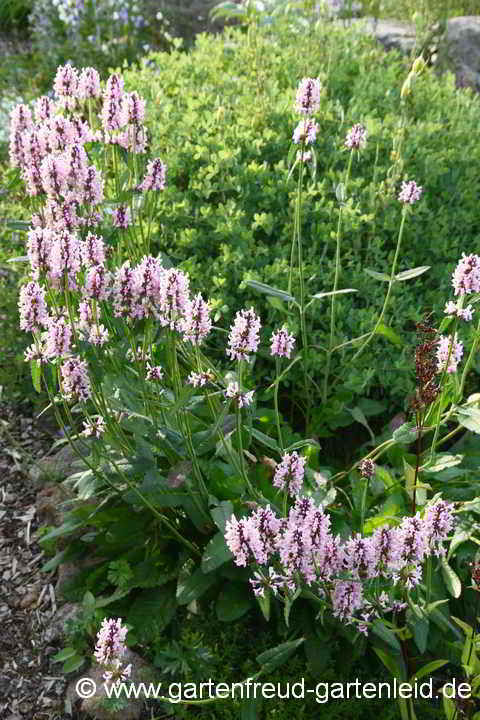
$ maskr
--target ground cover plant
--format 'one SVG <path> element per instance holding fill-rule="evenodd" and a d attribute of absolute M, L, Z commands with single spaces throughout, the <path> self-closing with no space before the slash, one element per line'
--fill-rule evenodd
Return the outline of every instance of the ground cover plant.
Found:
<path fill-rule="evenodd" d="M 475 557 L 478 465 L 479 397 L 469 388 L 479 340 L 475 312 L 480 290 L 480 259 L 464 240 L 427 268 L 408 244 L 409 233 L 453 222 L 440 206 L 419 224 L 440 173 L 423 153 L 427 110 L 446 113 L 444 97 L 456 98 L 456 113 L 469 129 L 478 106 L 472 96 L 429 78 L 421 58 L 406 68 L 397 57 L 390 75 L 382 67 L 394 99 L 361 80 L 378 114 L 371 119 L 349 87 L 362 65 L 352 54 L 358 42 L 371 61 L 381 61 L 370 42 L 345 33 L 350 66 L 321 78 L 322 54 L 308 76 L 299 65 L 287 73 L 274 37 L 254 32 L 245 44 L 240 30 L 220 40 L 198 40 L 215 70 L 209 76 L 198 62 L 191 83 L 212 85 L 214 101 L 179 88 L 191 69 L 189 56 L 152 56 L 140 73 L 127 72 L 111 74 L 104 85 L 93 68 L 59 67 L 54 84 L 55 96 L 39 98 L 33 110 L 21 104 L 12 112 L 9 182 L 32 196 L 33 216 L 25 227 L 30 275 L 20 293 L 20 323 L 34 338 L 26 354 L 36 388 L 43 389 L 76 451 L 88 450 L 87 467 L 69 479 L 81 499 L 93 501 L 70 512 L 64 525 L 44 536 L 45 546 L 73 533 L 74 538 L 46 566 L 95 554 L 108 560 L 84 570 L 70 589 L 72 600 L 83 596 L 94 634 L 101 618 L 124 618 L 105 624 L 95 653 L 111 681 L 129 677 L 120 660 L 128 623 L 128 643 L 153 647 L 159 669 L 165 670 L 164 634 L 179 608 L 213 603 L 220 622 L 233 621 L 257 606 L 276 625 L 279 646 L 257 658 L 266 675 L 303 645 L 319 672 L 332 660 L 325 649 L 352 643 L 358 658 L 369 646 L 397 680 L 412 681 L 451 663 L 467 677 L 474 677 L 477 587 Z M 368 369 L 382 359 L 371 349 L 381 336 L 400 348 L 400 334 L 385 317 L 409 309 L 413 301 L 403 289 L 413 279 L 423 299 L 431 269 L 437 278 L 428 295 L 439 322 L 423 318 L 425 303 L 409 316 L 418 335 L 404 350 L 403 364 L 409 375 L 388 398 L 411 392 L 409 423 L 371 430 L 368 419 L 386 408 L 369 395 Z M 348 412 L 370 435 L 354 446 L 352 462 L 341 462 L 317 444 L 330 431 L 338 436 L 358 387 L 365 394 Z M 264 211 L 262 188 L 269 187 L 272 226 L 280 228 L 272 254 L 284 254 L 272 281 L 261 258 L 269 249 L 268 218 L 257 217 L 255 245 L 248 245 L 252 224 L 228 224 L 248 204 Z M 318 192 L 323 230 L 316 239 L 308 215 Z M 68 670 L 81 667 L 89 647 L 65 654 Z M 370 159 L 374 184 L 361 207 L 363 177 Z M 255 257 L 250 276 L 234 269 L 231 251 L 240 265 Z M 251 116 L 242 116 L 238 85 L 245 87 Z M 468 219 L 475 192 L 473 177 L 462 209 Z M 401 717 L 414 719 L 414 706 L 407 698 L 400 703 Z M 321 52 L 337 68 L 333 49 L 340 33 Z M 363 285 L 364 249 L 375 261 Z M 105 629 L 110 631 L 118 656 L 105 652 Z M 192 144 L 193 119 L 207 139 Z M 434 86 L 443 103 L 436 110 L 428 100 Z M 444 698 L 447 718 L 458 713 L 454 701 Z M 208 230 L 221 236 L 221 258 Z M 323 302 L 321 324 L 310 309 Z M 233 65 L 246 68 L 237 85 Z M 353 119 L 337 106 L 337 91 Z M 246 159 L 246 145 L 255 149 L 256 160 Z M 334 382 L 356 371 L 356 381 Z M 372 278 L 386 291 L 372 293 Z M 205 302 L 209 287 L 215 288 L 212 303 Z M 200 223 L 216 211 L 215 224 Z M 254 183 L 245 178 L 245 168 L 254 172 Z M 199 253 L 208 244 L 208 264 Z M 298 400 L 292 413 L 288 397 Z"/>

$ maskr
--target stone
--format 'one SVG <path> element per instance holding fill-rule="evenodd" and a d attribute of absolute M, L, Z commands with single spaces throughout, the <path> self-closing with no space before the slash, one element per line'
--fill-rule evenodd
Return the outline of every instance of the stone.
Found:
<path fill-rule="evenodd" d="M 78 618 L 82 610 L 81 605 L 70 603 L 66 603 L 59 608 L 44 631 L 44 636 L 43 636 L 45 644 L 49 645 L 53 643 L 60 642 L 65 637 L 66 625 L 67 621 Z"/>
<path fill-rule="evenodd" d="M 436 67 L 440 73 L 449 70 L 455 74 L 457 86 L 461 87 L 468 86 L 480 92 L 480 15 L 476 16 L 466 16 L 453 18 L 448 21 L 445 35 L 438 47 L 438 53 Z"/>
<path fill-rule="evenodd" d="M 397 49 L 404 54 L 408 55 L 414 50 L 416 43 L 416 29 L 414 24 L 394 19 L 381 19 L 377 20 L 372 17 L 366 17 L 356 20 L 352 20 L 353 24 L 357 25 L 366 32 L 373 35 L 384 47 L 387 50 Z"/>
<path fill-rule="evenodd" d="M 86 457 L 90 454 L 92 441 L 92 438 L 85 438 L 80 442 L 74 440 L 75 450 L 69 444 L 65 445 L 56 453 L 43 458 L 37 461 L 31 469 L 29 474 L 31 479 L 37 483 L 42 483 L 47 479 L 60 481 L 77 472 L 87 468 L 87 464 L 83 463 L 79 455 Z"/>
<path fill-rule="evenodd" d="M 54 483 L 49 483 L 42 488 L 37 493 L 35 503 L 36 515 L 40 523 L 53 526 L 58 527 L 62 524 L 65 511 L 72 508 L 72 494 L 62 485 Z"/>
<path fill-rule="evenodd" d="M 91 688 L 96 687 L 93 695 L 82 700 L 80 710 L 87 715 L 98 720 L 138 720 L 141 716 L 144 705 L 144 697 L 125 699 L 125 704 L 123 708 L 112 711 L 104 707 L 105 695 L 103 684 L 103 669 L 95 663 L 88 671 L 83 671 L 81 675 L 82 680 L 88 679 L 92 681 Z M 147 684 L 156 682 L 156 676 L 155 669 L 136 653 L 127 648 L 122 660 L 125 665 L 132 664 L 132 669 L 130 679 L 135 684 L 143 683 Z M 70 682 L 66 692 L 66 701 L 71 708 L 80 700 L 77 690 L 79 680 L 76 678 Z M 84 687 L 88 688 L 89 684 L 84 682 Z"/>

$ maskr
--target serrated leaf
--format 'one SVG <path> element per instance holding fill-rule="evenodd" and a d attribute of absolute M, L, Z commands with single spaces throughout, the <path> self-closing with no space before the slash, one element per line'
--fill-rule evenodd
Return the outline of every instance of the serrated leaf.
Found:
<path fill-rule="evenodd" d="M 335 295 L 357 292 L 359 291 L 356 289 L 347 288 L 345 289 L 341 289 L 341 290 L 325 292 L 316 293 L 310 297 L 314 299 L 321 299 L 325 297 L 329 297 Z"/>
<path fill-rule="evenodd" d="M 400 282 L 419 276 L 429 270 L 431 266 L 420 266 L 409 270 L 403 271 L 395 275 L 395 279 Z"/>
<path fill-rule="evenodd" d="M 252 288 L 268 296 L 276 297 L 280 299 L 287 302 L 294 302 L 295 298 L 286 292 L 257 281 L 249 280 L 246 284 Z"/>
<path fill-rule="evenodd" d="M 368 268 L 364 268 L 364 272 L 368 275 L 377 280 L 379 280 L 385 282 L 390 282 L 390 276 L 385 273 L 378 272 L 370 269 Z"/>
<path fill-rule="evenodd" d="M 204 573 L 208 573 L 214 570 L 230 560 L 232 558 L 232 554 L 226 544 L 224 536 L 222 532 L 219 532 L 210 540 L 206 547 L 202 557 L 201 568 Z"/>
<path fill-rule="evenodd" d="M 304 637 L 300 639 L 283 643 L 262 653 L 256 657 L 257 662 L 262 666 L 262 671 L 264 674 L 268 674 L 278 667 L 284 664 L 288 659 L 304 641 Z"/>

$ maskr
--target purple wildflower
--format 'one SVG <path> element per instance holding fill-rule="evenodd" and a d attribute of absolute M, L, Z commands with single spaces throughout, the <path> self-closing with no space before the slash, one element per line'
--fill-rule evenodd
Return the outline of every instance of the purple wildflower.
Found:
<path fill-rule="evenodd" d="M 213 380 L 214 376 L 212 372 L 208 371 L 204 372 L 195 373 L 197 372 L 191 372 L 186 381 L 194 387 L 202 387 Z"/>
<path fill-rule="evenodd" d="M 454 288 L 454 294 L 461 296 L 472 293 L 480 292 L 480 256 L 473 254 L 466 256 L 464 252 L 452 276 L 452 284 Z"/>
<path fill-rule="evenodd" d="M 158 319 L 163 327 L 169 326 L 172 329 L 182 330 L 182 317 L 187 309 L 189 286 L 189 279 L 187 275 L 181 271 L 173 268 L 163 271 L 160 277 Z M 203 329 L 198 326 L 197 331 L 202 334 L 206 326 L 206 321 L 204 309 L 202 307 Z"/>
<path fill-rule="evenodd" d="M 307 78 L 303 78 L 298 87 L 296 94 L 295 111 L 301 114 L 309 116 L 314 114 L 320 108 L 320 93 L 321 87 L 319 79 Z"/>
<path fill-rule="evenodd" d="M 259 332 L 261 325 L 260 320 L 253 308 L 246 310 L 244 309 L 236 313 L 234 324 L 231 326 L 229 335 L 228 346 L 226 353 L 232 360 L 247 360 L 249 352 L 256 352 L 259 342 Z"/>
<path fill-rule="evenodd" d="M 103 97 L 102 118 L 103 127 L 105 131 L 111 131 L 119 129 L 125 125 L 122 109 L 122 105 L 124 93 L 124 82 L 122 76 L 113 73 L 108 79 Z"/>
<path fill-rule="evenodd" d="M 473 316 L 474 310 L 471 304 L 463 309 L 459 308 L 454 301 L 448 301 L 445 306 L 444 313 L 450 315 L 456 316 L 462 319 L 467 322 L 471 321 Z"/>
<path fill-rule="evenodd" d="M 242 393 L 237 382 L 229 383 L 225 392 L 225 396 L 228 398 L 233 399 L 238 408 L 248 407 L 253 401 L 254 391 Z"/>
<path fill-rule="evenodd" d="M 347 134 L 345 142 L 345 146 L 349 149 L 354 149 L 359 150 L 365 148 L 367 140 L 367 132 L 366 128 L 362 125 L 357 123 L 358 124 L 354 124 Z"/>
<path fill-rule="evenodd" d="M 159 381 L 163 379 L 164 375 L 163 370 L 161 366 L 153 366 L 147 361 L 146 367 L 147 371 L 146 375 L 146 379 L 152 381 Z"/>
<path fill-rule="evenodd" d="M 210 309 L 208 303 L 204 301 L 200 292 L 193 300 L 187 299 L 184 311 L 185 317 L 182 323 L 182 329 L 184 340 L 190 342 L 194 345 L 198 345 L 202 343 L 210 331 L 212 326 L 212 322 L 209 316 Z"/>
<path fill-rule="evenodd" d="M 306 457 L 300 456 L 295 451 L 291 454 L 285 453 L 281 462 L 277 464 L 273 480 L 273 485 L 282 490 L 287 489 L 290 495 L 295 496 L 299 495 L 302 487 L 305 471 Z"/>
<path fill-rule="evenodd" d="M 87 362 L 76 357 L 70 357 L 60 367 L 62 382 L 63 395 L 67 401 L 76 400 L 80 400 L 85 401 L 91 397 L 91 388 L 89 379 Z"/>
<path fill-rule="evenodd" d="M 100 77 L 98 71 L 92 67 L 82 68 L 78 84 L 78 97 L 84 100 L 101 97 Z"/>
<path fill-rule="evenodd" d="M 19 303 L 20 327 L 23 330 L 32 332 L 40 330 L 40 326 L 47 327 L 49 320 L 45 298 L 45 291 L 37 282 L 31 281 L 22 287 L 20 291 Z"/>
<path fill-rule="evenodd" d="M 306 118 L 299 122 L 293 133 L 293 142 L 296 144 L 300 143 L 311 144 L 315 142 L 317 133 L 319 129 L 318 124 L 311 118 Z"/>
<path fill-rule="evenodd" d="M 113 216 L 113 225 L 118 228 L 127 229 L 132 223 L 130 210 L 127 206 L 121 205 L 114 211 Z"/>
<path fill-rule="evenodd" d="M 413 204 L 418 201 L 420 197 L 423 192 L 423 188 L 417 185 L 415 181 L 412 180 L 407 182 L 403 181 L 402 184 L 402 188 L 398 196 L 399 201 L 405 204 Z"/>
<path fill-rule="evenodd" d="M 45 351 L 46 356 L 50 359 L 66 355 L 70 350 L 71 345 L 72 329 L 68 321 L 63 316 L 59 318 L 51 318 L 48 327 L 48 332 Z"/>
<path fill-rule="evenodd" d="M 99 439 L 105 432 L 107 428 L 103 417 L 99 416 L 95 419 L 83 421 L 84 429 L 81 434 L 86 437 L 94 436 Z M 101 652 L 100 650 L 99 656 Z"/>
<path fill-rule="evenodd" d="M 367 458 L 360 463 L 358 468 L 360 475 L 364 478 L 372 478 L 375 474 L 375 465 L 372 460 Z"/>
<path fill-rule="evenodd" d="M 282 328 L 274 332 L 271 337 L 271 349 L 270 351 L 272 356 L 276 356 L 290 358 L 295 342 L 294 336 L 288 332 L 286 326 L 283 326 Z"/>
<path fill-rule="evenodd" d="M 158 158 L 149 162 L 147 166 L 147 172 L 142 182 L 139 186 L 139 189 L 144 191 L 153 190 L 162 190 L 165 188 L 166 178 L 166 165 Z"/>
<path fill-rule="evenodd" d="M 448 373 L 452 373 L 456 371 L 458 365 L 463 355 L 463 343 L 457 341 L 457 335 L 456 332 L 452 344 L 450 336 L 441 336 L 437 343 L 437 350 L 436 354 L 437 360 L 437 372 L 442 372 L 446 369 Z"/>

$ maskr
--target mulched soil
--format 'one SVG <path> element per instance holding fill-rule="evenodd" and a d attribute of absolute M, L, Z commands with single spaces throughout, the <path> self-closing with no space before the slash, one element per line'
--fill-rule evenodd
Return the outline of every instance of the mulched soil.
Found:
<path fill-rule="evenodd" d="M 6 720 L 64 720 L 63 697 L 66 681 L 59 671 L 62 665 L 52 663 L 51 658 L 59 648 L 52 646 L 45 637 L 48 626 L 57 608 L 52 575 L 39 572 L 46 558 L 36 540 L 36 531 L 41 524 L 36 516 L 35 497 L 38 488 L 29 477 L 28 470 L 49 450 L 52 443 L 52 434 L 41 428 L 28 409 L 15 408 L 0 403 L 0 671 L 0 717 Z"/>

